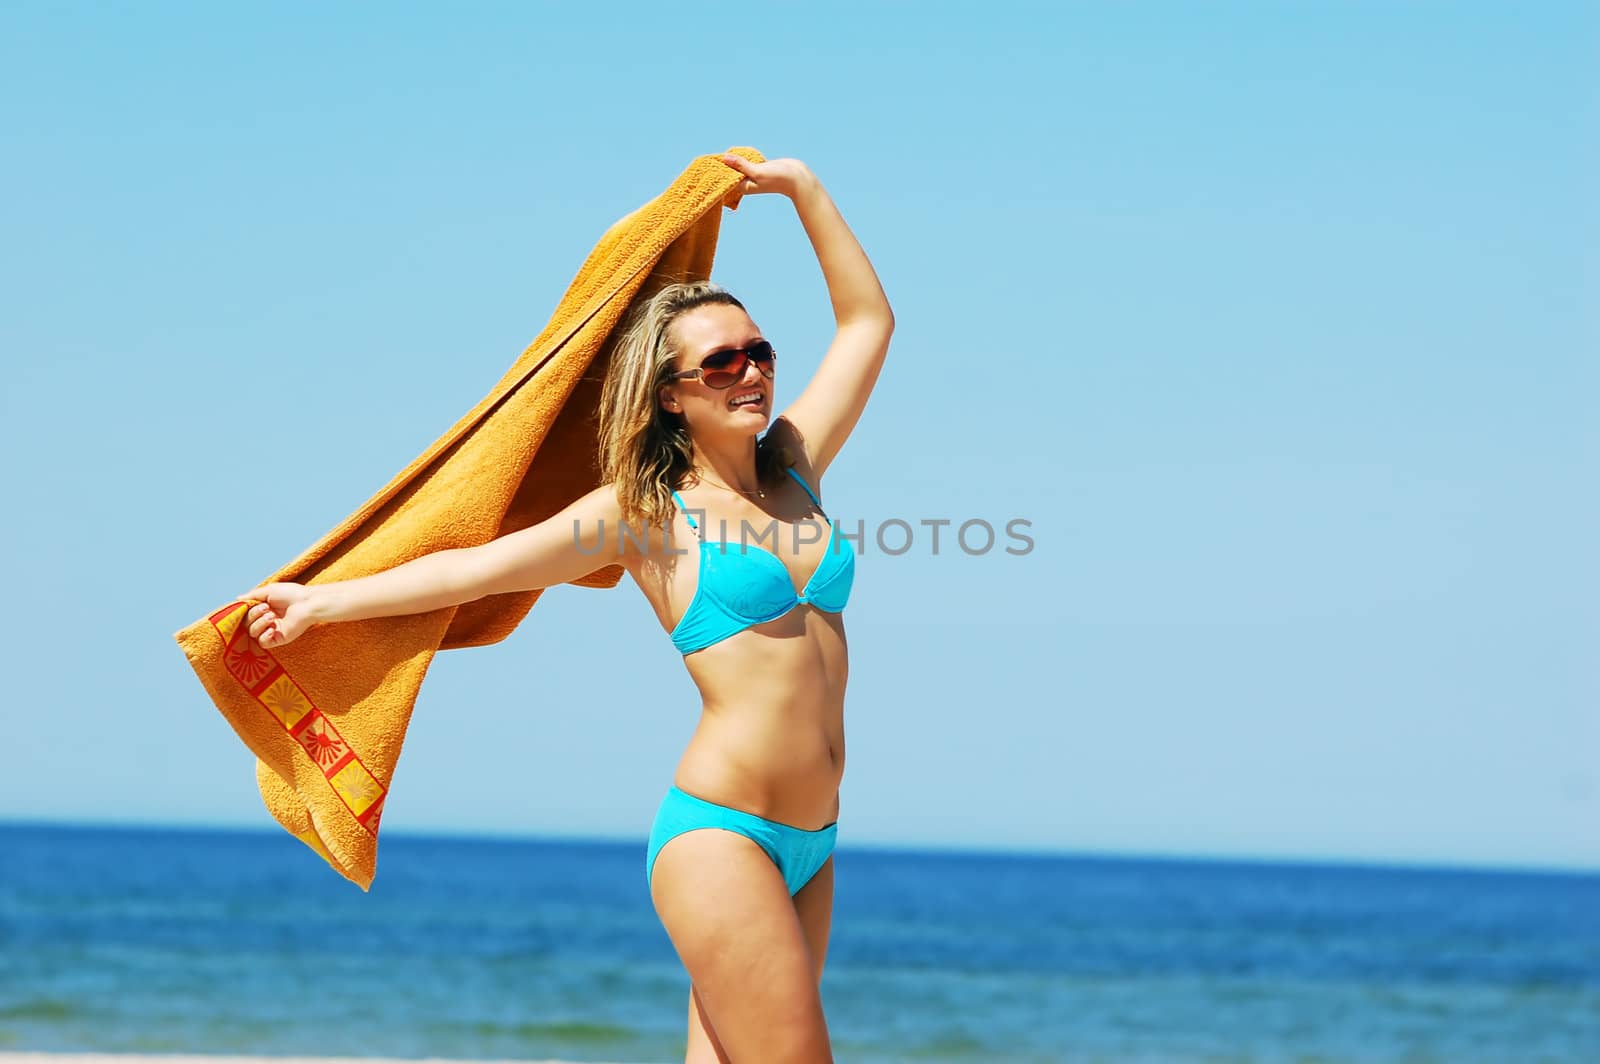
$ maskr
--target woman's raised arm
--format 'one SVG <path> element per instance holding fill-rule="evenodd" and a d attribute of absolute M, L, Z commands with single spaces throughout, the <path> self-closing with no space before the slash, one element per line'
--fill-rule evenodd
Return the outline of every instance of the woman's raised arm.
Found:
<path fill-rule="evenodd" d="M 544 521 L 476 547 L 439 550 L 370 576 L 321 584 L 267 583 L 240 598 L 257 601 L 247 613 L 250 635 L 268 649 L 285 645 L 317 624 L 429 612 L 496 594 L 539 589 L 574 580 L 618 560 L 620 554 L 619 509 L 614 488 L 604 484 Z"/>
<path fill-rule="evenodd" d="M 803 441 L 815 480 L 820 480 L 859 420 L 884 363 L 895 322 L 890 305 L 868 257 L 819 180 L 804 163 L 794 159 L 779 159 L 757 164 L 730 153 L 722 161 L 745 176 L 744 193 L 778 192 L 789 197 L 813 246 L 826 283 L 836 323 L 836 335 L 808 386 L 781 413 Z"/>

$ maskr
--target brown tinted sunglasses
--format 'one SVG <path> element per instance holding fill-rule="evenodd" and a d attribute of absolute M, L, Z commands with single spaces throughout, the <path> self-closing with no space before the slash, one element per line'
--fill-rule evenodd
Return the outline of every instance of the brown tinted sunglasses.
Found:
<path fill-rule="evenodd" d="M 698 368 L 673 373 L 669 379 L 685 379 L 698 377 L 707 387 L 719 390 L 728 389 L 743 379 L 747 363 L 754 362 L 763 377 L 770 379 L 774 377 L 776 353 L 771 344 L 763 339 L 744 347 L 719 350 L 704 357 Z"/>

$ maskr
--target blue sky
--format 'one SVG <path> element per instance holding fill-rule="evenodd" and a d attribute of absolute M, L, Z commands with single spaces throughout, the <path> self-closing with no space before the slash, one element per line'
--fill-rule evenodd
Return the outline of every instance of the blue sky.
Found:
<path fill-rule="evenodd" d="M 0 615 L 8 687 L 0 818 L 273 826 L 258 801 L 250 756 L 206 698 L 171 635 L 292 558 L 355 508 L 481 397 L 541 327 L 585 254 L 611 222 L 661 191 L 693 156 L 744 144 L 811 163 L 875 261 L 900 323 L 881 384 L 825 487 L 829 511 L 846 520 L 1030 520 L 1028 555 L 865 551 L 847 619 L 853 653 L 840 843 L 1600 867 L 1600 703 L 1596 467 L 1600 15 L 1588 4 L 987 5 L 949 16 L 919 8 L 743 7 L 696 22 L 662 8 L 9 5 L 0 17 L 0 258 L 10 607 Z M 692 685 L 639 593 L 555 588 L 505 644 L 440 655 L 424 685 L 386 813 L 385 829 L 642 838 L 698 716 Z M 760 196 L 725 217 L 717 270 L 783 353 L 779 405 L 821 357 L 832 327 L 820 274 L 789 204 Z"/>

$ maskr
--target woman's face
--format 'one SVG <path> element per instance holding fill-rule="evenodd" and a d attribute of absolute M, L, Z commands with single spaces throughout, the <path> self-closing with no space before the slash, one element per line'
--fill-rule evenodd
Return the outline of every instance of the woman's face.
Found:
<path fill-rule="evenodd" d="M 678 379 L 663 388 L 660 401 L 664 409 L 684 416 L 693 435 L 702 432 L 759 434 L 770 420 L 774 381 L 764 377 L 754 362 L 746 362 L 741 381 L 726 389 L 713 389 L 698 378 Z M 763 337 L 751 317 L 740 307 L 712 303 L 681 315 L 671 326 L 671 337 L 678 352 L 674 365 L 677 371 L 695 370 L 706 356 L 719 351 L 744 348 Z"/>

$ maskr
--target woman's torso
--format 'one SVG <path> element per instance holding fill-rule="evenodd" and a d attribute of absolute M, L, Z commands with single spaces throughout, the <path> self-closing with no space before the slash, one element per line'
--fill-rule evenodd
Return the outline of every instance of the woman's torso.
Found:
<path fill-rule="evenodd" d="M 838 789 L 844 766 L 843 708 L 848 665 L 843 616 L 810 602 L 797 602 L 775 619 L 752 625 L 684 655 L 684 662 L 702 697 L 701 718 L 677 768 L 675 784 L 692 794 L 806 830 L 818 829 L 838 818 Z M 652 536 L 646 551 L 629 548 L 621 559 L 669 633 L 678 628 L 700 589 L 705 551 L 766 551 L 788 572 L 791 593 L 806 589 L 832 550 L 850 550 L 848 542 L 831 542 L 830 525 L 799 482 L 786 473 L 764 487 L 766 498 L 751 500 L 705 482 L 679 494 L 693 518 L 676 509 L 666 540 Z M 770 581 L 777 570 L 770 560 L 760 560 Z M 726 571 L 735 567 L 713 557 L 711 565 Z"/>

